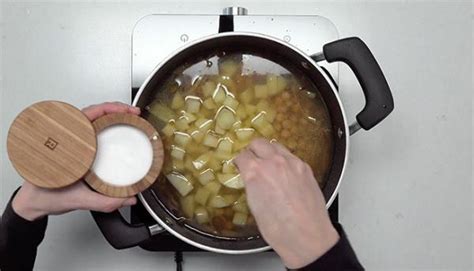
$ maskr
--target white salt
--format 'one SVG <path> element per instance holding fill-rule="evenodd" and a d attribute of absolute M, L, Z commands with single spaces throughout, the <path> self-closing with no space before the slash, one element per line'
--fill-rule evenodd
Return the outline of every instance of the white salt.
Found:
<path fill-rule="evenodd" d="M 153 151 L 151 143 L 145 133 L 135 127 L 128 125 L 115 125 L 107 128 L 100 132 L 97 137 L 97 150 L 96 157 L 92 169 L 98 177 L 108 184 L 119 186 L 126 186 L 131 185 L 141 180 L 148 172 L 152 164 L 153 156 Z"/>

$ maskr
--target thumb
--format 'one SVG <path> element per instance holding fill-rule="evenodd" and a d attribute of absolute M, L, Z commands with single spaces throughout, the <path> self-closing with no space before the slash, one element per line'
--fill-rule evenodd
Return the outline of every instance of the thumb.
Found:
<path fill-rule="evenodd" d="M 131 206 L 135 205 L 137 202 L 137 201 L 136 197 L 131 197 L 124 200 L 126 201 L 123 201 L 122 206 L 122 207 Z"/>
<path fill-rule="evenodd" d="M 96 211 L 109 213 L 121 207 L 135 205 L 136 201 L 135 197 L 127 198 L 116 198 L 105 196 L 94 191 L 90 191 L 87 195 L 87 198 L 84 199 L 81 209 L 84 209 Z"/>

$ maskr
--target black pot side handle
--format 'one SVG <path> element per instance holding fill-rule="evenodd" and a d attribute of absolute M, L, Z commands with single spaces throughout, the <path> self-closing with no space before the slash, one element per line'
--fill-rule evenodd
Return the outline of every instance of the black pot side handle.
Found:
<path fill-rule="evenodd" d="M 390 88 L 382 71 L 375 58 L 365 43 L 359 37 L 351 37 L 342 39 L 323 45 L 323 52 L 324 58 L 328 62 L 342 61 L 348 65 L 354 73 L 362 88 L 365 97 L 366 103 L 362 111 L 357 114 L 356 118 L 357 122 L 351 126 L 351 135 L 361 128 L 368 130 L 375 126 L 389 115 L 394 110 L 394 104 L 392 94 Z"/>
<path fill-rule="evenodd" d="M 133 247 L 150 238 L 151 236 L 162 232 L 164 229 L 157 225 L 147 226 L 144 224 L 131 224 L 125 220 L 118 210 L 108 213 L 90 211 L 100 230 L 108 242 L 116 249 L 123 249 Z"/>

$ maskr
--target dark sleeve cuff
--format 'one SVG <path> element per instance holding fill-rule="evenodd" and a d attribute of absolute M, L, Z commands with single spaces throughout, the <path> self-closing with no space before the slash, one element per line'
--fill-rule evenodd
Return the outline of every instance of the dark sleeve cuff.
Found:
<path fill-rule="evenodd" d="M 10 234 L 21 236 L 25 239 L 32 243 L 37 245 L 43 240 L 45 231 L 47 226 L 48 217 L 47 216 L 40 219 L 34 221 L 30 221 L 25 219 L 17 214 L 14 210 L 12 206 L 12 201 L 18 190 L 16 190 L 12 196 L 6 208 L 2 217 L 2 226 L 5 226 L 7 230 Z"/>
<path fill-rule="evenodd" d="M 299 270 L 305 271 L 328 270 L 334 271 L 345 270 L 364 270 L 363 266 L 359 262 L 354 251 L 351 246 L 341 225 L 336 223 L 334 226 L 340 236 L 339 241 L 328 251 L 322 256 L 312 263 L 305 267 Z"/>
<path fill-rule="evenodd" d="M 16 214 L 12 206 L 12 201 L 18 189 L 13 195 L 7 205 L 0 222 L 0 270 L 32 270 L 36 255 L 37 247 L 42 241 L 44 237 L 47 224 L 48 218 L 46 217 L 33 221 L 29 221 Z"/>

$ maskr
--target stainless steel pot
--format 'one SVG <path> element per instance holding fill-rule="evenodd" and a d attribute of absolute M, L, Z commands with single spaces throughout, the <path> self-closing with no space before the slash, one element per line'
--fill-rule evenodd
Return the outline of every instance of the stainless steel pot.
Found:
<path fill-rule="evenodd" d="M 311 56 L 307 55 L 295 47 L 278 39 L 262 34 L 238 32 L 227 32 L 213 35 L 197 40 L 176 51 L 156 67 L 140 88 L 132 104 L 143 108 L 149 104 L 160 85 L 170 76 L 173 71 L 184 63 L 192 61 L 200 56 L 204 57 L 218 51 L 246 53 L 258 55 L 278 63 L 290 71 L 297 71 L 305 76 L 316 85 L 328 108 L 333 126 L 334 136 L 334 157 L 330 172 L 323 190 L 324 196 L 329 207 L 337 195 L 348 157 L 349 141 L 349 135 L 354 133 L 361 128 L 369 130 L 385 118 L 393 109 L 393 101 L 390 89 L 380 68 L 367 46 L 358 38 L 348 38 L 335 41 L 325 45 L 320 53 Z M 197 231 L 183 223 L 168 210 L 158 197 L 158 192 L 153 186 L 139 195 L 139 199 L 151 216 L 156 220 L 159 225 L 150 228 L 144 225 L 133 225 L 128 223 L 121 217 L 119 212 L 105 214 L 93 212 L 94 217 L 99 227 L 106 238 L 115 248 L 124 248 L 136 245 L 151 236 L 165 230 L 187 243 L 205 250 L 222 253 L 237 254 L 251 253 L 263 251 L 269 248 L 262 238 L 220 238 Z M 359 81 L 365 97 L 366 104 L 363 110 L 357 115 L 355 123 L 348 127 L 347 119 L 335 85 L 328 76 L 317 63 L 323 60 L 330 62 L 341 61 L 349 65 Z"/>

